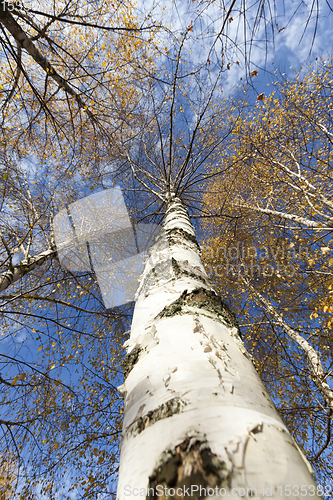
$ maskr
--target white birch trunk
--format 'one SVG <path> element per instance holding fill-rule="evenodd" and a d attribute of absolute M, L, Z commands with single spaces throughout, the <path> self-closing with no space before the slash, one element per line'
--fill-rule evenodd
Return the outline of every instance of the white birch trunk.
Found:
<path fill-rule="evenodd" d="M 162 498 L 170 497 L 179 498 L 238 498 L 242 496 L 255 498 L 287 498 L 290 489 L 292 498 L 318 498 L 310 467 L 289 434 L 259 378 L 239 336 L 234 320 L 212 288 L 202 265 L 192 225 L 180 200 L 176 198 L 169 203 L 164 224 L 168 245 L 162 248 L 163 234 L 152 247 L 139 290 L 133 320 L 130 339 L 126 342 L 127 352 L 124 365 L 125 383 L 119 389 L 125 396 L 124 420 L 121 446 L 118 500 L 137 497 Z"/>

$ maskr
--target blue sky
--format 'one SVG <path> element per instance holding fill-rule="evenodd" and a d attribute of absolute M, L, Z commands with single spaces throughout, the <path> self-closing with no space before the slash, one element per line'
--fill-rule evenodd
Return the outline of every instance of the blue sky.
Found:
<path fill-rule="evenodd" d="M 297 70 L 302 66 L 307 66 L 314 62 L 316 58 L 328 58 L 332 55 L 333 37 L 332 22 L 333 16 L 331 0 L 320 0 L 312 5 L 312 0 L 300 1 L 278 0 L 274 3 L 270 1 L 271 11 L 266 7 L 266 22 L 261 20 L 251 48 L 251 59 L 250 70 L 257 69 L 259 74 L 256 85 L 269 77 L 264 72 L 272 73 L 277 67 L 281 74 L 289 73 L 291 68 Z M 152 19 L 168 24 L 173 33 L 182 33 L 193 23 L 193 35 L 205 30 L 205 39 L 200 41 L 200 50 L 192 50 L 193 63 L 206 56 L 205 49 L 208 50 L 216 32 L 220 29 L 223 16 L 223 9 L 221 5 L 225 2 L 227 9 L 231 2 L 213 1 L 188 2 L 181 0 L 154 1 L 156 0 L 138 0 L 136 9 L 143 14 L 152 13 Z M 237 44 L 230 43 L 226 62 L 230 62 L 230 71 L 224 77 L 228 80 L 228 85 L 232 88 L 238 84 L 241 78 L 245 77 L 245 61 L 244 28 L 241 16 L 232 13 L 227 24 L 229 39 L 233 41 L 237 40 Z M 247 13 L 247 38 L 249 41 L 259 2 L 252 0 Z M 275 24 L 273 37 L 271 24 Z M 236 1 L 235 8 L 242 3 Z"/>

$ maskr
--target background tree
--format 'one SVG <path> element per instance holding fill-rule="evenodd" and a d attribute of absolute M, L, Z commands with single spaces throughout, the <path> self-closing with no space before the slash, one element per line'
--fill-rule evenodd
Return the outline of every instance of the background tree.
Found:
<path fill-rule="evenodd" d="M 214 222 L 214 235 L 219 227 L 220 234 L 211 238 L 206 256 L 217 283 L 224 288 L 226 280 L 229 286 L 228 294 L 242 316 L 242 328 L 246 344 L 255 358 L 261 376 L 274 395 L 279 409 L 302 448 L 314 466 L 321 481 L 331 476 L 331 432 L 333 393 L 330 387 L 332 378 L 331 307 L 330 291 L 331 287 L 332 203 L 331 181 L 332 171 L 332 91 L 331 87 L 332 69 L 330 61 L 303 76 L 297 74 L 294 80 L 276 84 L 274 92 L 245 113 L 234 129 L 229 148 L 223 152 L 221 165 L 228 173 L 228 177 L 211 185 L 205 197 L 212 214 L 216 210 L 221 222 Z"/>
<path fill-rule="evenodd" d="M 5 189 L 3 193 L 1 226 L 3 247 L 2 264 L 6 274 L 12 269 L 22 271 L 18 280 L 6 287 L 1 296 L 1 445 L 4 452 L 10 450 L 18 465 L 16 471 L 23 497 L 29 497 L 38 485 L 44 484 L 44 493 L 59 489 L 58 474 L 62 474 L 66 463 L 70 475 L 63 485 L 68 490 L 82 487 L 88 498 L 105 488 L 110 478 L 110 472 L 115 465 L 122 401 L 115 389 L 119 375 L 121 354 L 115 339 L 125 333 L 126 311 L 105 311 L 94 275 L 90 272 L 72 274 L 62 270 L 55 255 L 33 269 L 31 263 L 52 244 L 51 220 L 55 211 L 70 201 L 75 191 L 75 182 L 70 186 L 59 183 L 53 172 L 44 171 L 44 178 L 36 184 L 34 172 L 6 161 Z M 57 188 L 62 189 L 59 199 Z"/>
<path fill-rule="evenodd" d="M 57 477 L 69 463 L 65 491 L 82 489 L 87 498 L 111 488 L 118 438 L 122 399 L 115 391 L 121 357 L 115 338 L 124 334 L 127 312 L 105 312 L 95 278 L 89 273 L 74 274 L 64 272 L 59 265 L 52 235 L 51 221 L 56 212 L 103 184 L 110 170 L 112 138 L 119 127 L 122 133 L 136 131 L 131 115 L 136 108 L 140 93 L 140 78 L 151 66 L 150 47 L 144 39 L 144 18 L 136 25 L 130 3 L 87 5 L 77 2 L 40 5 L 40 12 L 25 8 L 20 4 L 1 4 L 2 58 L 2 210 L 2 371 L 2 447 L 14 453 L 19 466 L 21 496 L 29 497 L 38 486 L 45 495 L 60 488 Z"/>

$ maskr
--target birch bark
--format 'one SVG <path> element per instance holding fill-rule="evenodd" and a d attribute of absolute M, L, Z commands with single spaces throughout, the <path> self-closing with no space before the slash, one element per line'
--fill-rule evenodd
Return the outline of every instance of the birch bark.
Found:
<path fill-rule="evenodd" d="M 202 265 L 194 231 L 185 208 L 177 197 L 168 203 L 164 228 L 151 249 L 137 296 L 130 338 L 125 344 L 127 351 L 124 364 L 124 385 L 118 389 L 125 395 L 124 420 L 121 446 L 118 500 L 135 497 L 164 498 L 168 497 L 181 498 L 226 498 L 249 497 L 260 499 L 268 496 L 275 499 L 286 498 L 291 489 L 293 498 L 318 498 L 310 467 L 288 432 L 259 378 L 240 337 L 236 321 L 212 288 Z"/>

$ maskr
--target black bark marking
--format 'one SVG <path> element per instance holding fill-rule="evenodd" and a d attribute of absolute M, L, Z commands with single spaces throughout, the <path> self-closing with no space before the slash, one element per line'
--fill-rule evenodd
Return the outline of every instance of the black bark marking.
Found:
<path fill-rule="evenodd" d="M 234 314 L 218 295 L 216 295 L 214 291 L 203 288 L 198 288 L 188 294 L 186 289 L 178 299 L 166 307 L 158 314 L 157 318 L 169 317 L 177 314 L 181 314 L 184 306 L 188 306 L 206 310 L 221 317 L 229 327 L 236 327 L 239 333 L 239 325 L 236 317 Z"/>
<path fill-rule="evenodd" d="M 187 294 L 187 290 L 184 290 L 180 297 L 173 302 L 171 304 L 167 306 L 160 312 L 156 318 L 157 319 L 165 317 L 171 317 L 177 314 L 181 314 L 183 305 L 185 304 Z"/>
<path fill-rule="evenodd" d="M 204 276 L 201 270 L 197 268 L 192 268 L 194 271 L 194 269 L 198 269 L 197 273 L 183 268 L 179 265 L 182 263 L 175 261 L 177 260 L 172 257 L 171 259 L 173 272 L 176 278 L 180 278 L 182 276 L 190 277 L 196 280 L 200 281 L 209 286 L 210 286 L 208 279 Z M 187 261 L 184 262 L 187 263 Z"/>
<path fill-rule="evenodd" d="M 171 451 L 164 453 L 160 462 L 149 478 L 148 493 L 147 499 L 152 500 L 172 498 L 179 499 L 183 497 L 177 495 L 177 491 L 180 487 L 180 492 L 187 488 L 194 486 L 198 487 L 198 491 L 193 491 L 190 499 L 197 500 L 204 497 L 203 492 L 200 496 L 200 488 L 215 488 L 228 487 L 228 481 L 230 474 L 226 466 L 211 450 L 207 442 L 196 439 L 192 439 L 188 438 Z M 174 488 L 175 494 L 170 496 L 170 488 Z M 168 492 L 165 497 L 164 492 Z M 163 488 L 163 494 L 160 494 Z M 158 485 L 160 489 L 156 489 Z"/>
<path fill-rule="evenodd" d="M 181 409 L 185 404 L 180 398 L 174 398 L 162 404 L 157 408 L 150 411 L 145 415 L 136 420 L 130 427 L 129 432 L 136 435 L 142 432 L 148 427 L 158 421 L 172 416 L 176 414 L 180 413 Z"/>
<path fill-rule="evenodd" d="M 144 279 L 139 294 L 143 293 L 147 294 L 151 287 L 152 288 L 158 286 L 165 281 L 174 279 L 178 279 L 183 276 L 185 277 L 189 277 L 201 282 L 207 286 L 211 286 L 207 278 L 203 274 L 199 269 L 198 273 L 192 272 L 182 268 L 176 260 L 171 256 L 171 260 L 168 258 L 156 264 L 146 275 Z"/>
<path fill-rule="evenodd" d="M 121 364 L 123 369 L 124 380 L 127 378 L 134 365 L 135 365 L 138 360 L 140 353 L 143 349 L 139 347 L 135 347 L 132 351 L 125 356 L 124 359 Z"/>
<path fill-rule="evenodd" d="M 181 269 L 178 264 L 178 263 L 174 257 L 171 258 L 171 259 L 173 271 L 176 277 L 178 278 L 181 274 Z"/>
<path fill-rule="evenodd" d="M 185 230 L 181 228 L 172 228 L 174 229 L 167 230 L 166 233 L 170 244 L 180 243 L 184 239 L 191 242 L 195 244 L 200 251 L 200 249 L 196 237 Z"/>

